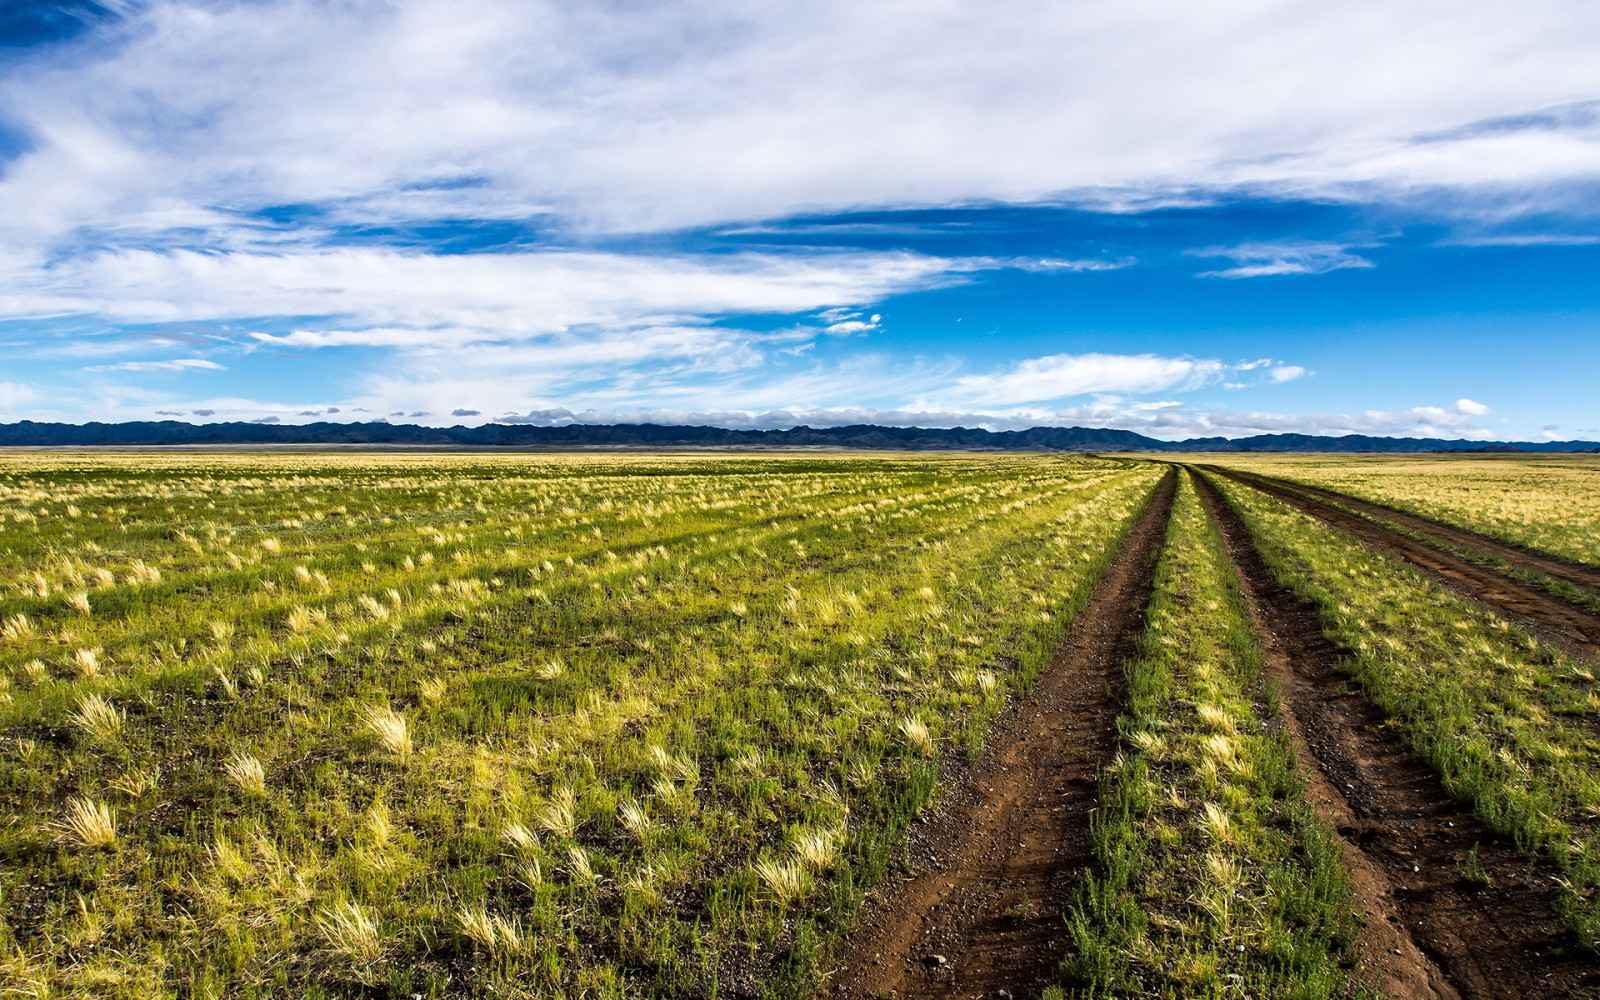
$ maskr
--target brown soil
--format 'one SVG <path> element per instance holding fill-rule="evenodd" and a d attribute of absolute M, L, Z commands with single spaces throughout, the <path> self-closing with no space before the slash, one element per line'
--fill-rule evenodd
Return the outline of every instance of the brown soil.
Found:
<path fill-rule="evenodd" d="M 1286 724 L 1295 735 L 1311 802 L 1325 822 L 1339 831 L 1365 927 L 1358 941 L 1362 975 L 1387 998 L 1406 1000 L 1592 998 L 1600 995 L 1600 966 L 1590 954 L 1569 946 L 1570 936 L 1552 911 L 1559 894 L 1550 870 L 1521 856 L 1445 792 L 1433 768 L 1405 743 L 1380 709 L 1358 693 L 1334 667 L 1342 652 L 1323 635 L 1315 609 L 1276 581 L 1237 514 L 1211 484 L 1198 476 L 1202 498 L 1220 527 L 1262 640 L 1270 677 L 1280 686 Z M 1492 883 L 1485 887 L 1463 878 L 1462 864 L 1473 849 Z"/>
<path fill-rule="evenodd" d="M 1476 550 L 1501 559 L 1516 566 L 1538 572 L 1552 578 L 1600 593 L 1600 568 L 1573 561 L 1478 533 L 1465 528 L 1324 488 L 1249 474 L 1252 478 L 1268 479 L 1320 498 L 1337 502 L 1373 517 L 1382 518 L 1411 530 L 1436 537 L 1453 545 Z"/>
<path fill-rule="evenodd" d="M 1080 874 L 1093 861 L 1088 823 L 1097 800 L 1097 777 L 1113 749 L 1122 661 L 1133 652 L 1151 591 L 1154 568 L 1176 490 L 1176 473 L 1164 477 L 1052 663 L 1014 715 L 991 731 L 988 750 L 942 810 L 910 837 L 908 871 L 874 891 L 844 949 L 830 994 L 839 1000 L 888 996 L 899 998 L 1032 997 L 1054 982 L 1066 939 L 1062 916 Z"/>
<path fill-rule="evenodd" d="M 1374 520 L 1302 492 L 1301 488 L 1260 476 L 1212 466 L 1202 466 L 1207 470 L 1253 487 L 1352 534 L 1390 554 L 1428 572 L 1455 591 L 1488 606 L 1539 633 L 1593 656 L 1600 656 L 1600 618 L 1532 586 L 1525 585 L 1401 533 Z"/>

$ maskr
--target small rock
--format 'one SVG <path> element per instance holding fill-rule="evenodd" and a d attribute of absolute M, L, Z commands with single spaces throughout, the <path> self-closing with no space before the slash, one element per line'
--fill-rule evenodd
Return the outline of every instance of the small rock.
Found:
<path fill-rule="evenodd" d="M 945 956 L 937 954 L 927 955 L 923 960 L 923 964 L 931 968 L 937 968 L 944 967 L 947 963 Z"/>

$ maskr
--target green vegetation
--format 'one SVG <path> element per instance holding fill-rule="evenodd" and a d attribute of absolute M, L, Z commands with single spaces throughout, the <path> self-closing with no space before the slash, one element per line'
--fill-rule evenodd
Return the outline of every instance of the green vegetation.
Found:
<path fill-rule="evenodd" d="M 1305 482 L 1458 525 L 1488 535 L 1592 565 L 1600 565 L 1600 455 L 1533 455 L 1470 456 L 1225 456 L 1224 465 Z"/>
<path fill-rule="evenodd" d="M 1556 579 L 1536 569 L 1514 563 L 1491 552 L 1454 543 L 1444 536 L 1429 533 L 1374 514 L 1371 510 L 1360 510 L 1353 504 L 1318 496 L 1322 502 L 1379 522 L 1387 529 L 1523 584 L 1537 588 L 1596 614 L 1600 614 L 1600 593 L 1564 580 Z"/>
<path fill-rule="evenodd" d="M 1251 489 L 1216 477 L 1214 481 L 1239 509 L 1279 579 L 1320 609 L 1325 632 L 1350 654 L 1342 666 L 1399 725 L 1410 744 L 1434 765 L 1451 794 L 1471 804 L 1492 829 L 1511 835 L 1522 851 L 1551 860 L 1563 873 L 1565 919 L 1584 943 L 1600 947 L 1600 747 L 1594 739 L 1592 721 L 1600 700 L 1594 664 L 1571 657 L 1468 600 L 1457 598 L 1429 579 L 1348 536 Z"/>
<path fill-rule="evenodd" d="M 990 723 L 1048 664 L 1164 472 L 1162 464 L 1073 456 L 36 455 L 0 458 L 0 991 L 21 996 L 105 998 L 808 997 L 871 887 L 897 864 L 912 820 L 937 804 L 943 778 L 982 753 Z M 1187 479 L 1169 522 L 1098 805 L 1088 820 L 1096 861 L 1065 918 L 1073 945 L 1057 996 L 1306 999 L 1366 996 L 1353 973 L 1357 919 L 1339 842 L 1311 811 L 1228 551 Z M 1564 917 L 1582 941 L 1600 947 L 1600 686 L 1596 670 L 1350 537 L 1245 486 L 1216 478 L 1281 582 L 1319 609 L 1324 632 L 1350 654 L 1341 665 L 1464 802 L 1562 875 Z M 1247 458 L 1240 462 L 1278 475 L 1310 469 L 1341 490 L 1376 462 Z M 1510 876 L 1462 849 L 1455 876 L 1492 894 Z M 1026 901 L 1009 913 L 1020 926 L 1041 914 Z M 1581 516 L 1562 545 L 1585 546 Z"/>
<path fill-rule="evenodd" d="M 1596 614 L 1600 614 L 1600 593 L 1565 580 L 1556 579 L 1534 568 L 1514 563 L 1490 551 L 1455 543 L 1445 536 L 1418 529 L 1386 517 L 1370 509 L 1360 509 L 1357 504 L 1319 495 L 1317 501 L 1381 523 L 1388 530 L 1424 544 L 1513 580 L 1544 591 Z"/>
<path fill-rule="evenodd" d="M 1341 963 L 1357 931 L 1339 843 L 1304 802 L 1293 745 L 1276 720 L 1274 696 L 1262 676 L 1262 654 L 1220 538 L 1191 485 L 1185 480 L 1174 509 L 1138 654 L 1127 664 L 1127 709 L 1119 724 L 1123 748 L 1102 780 L 1101 806 L 1093 825 L 1098 865 L 1069 919 L 1076 954 L 1065 970 L 1084 996 L 1322 998 L 1355 995 L 1360 992 Z"/>
<path fill-rule="evenodd" d="M 934 796 L 943 760 L 980 751 L 987 720 L 1038 674 L 1159 476 L 1151 466 L 1063 457 L 827 457 L 7 456 L 0 484 L 0 732 L 0 982 L 19 995 L 104 997 L 441 996 L 713 996 L 733 984 L 787 996 L 809 988 L 819 958 L 891 861 L 905 826 Z"/>

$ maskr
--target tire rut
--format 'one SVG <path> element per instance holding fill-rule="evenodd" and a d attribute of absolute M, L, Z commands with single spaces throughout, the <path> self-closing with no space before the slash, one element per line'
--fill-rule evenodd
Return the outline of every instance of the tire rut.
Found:
<path fill-rule="evenodd" d="M 1301 491 L 1299 484 L 1289 485 L 1276 480 L 1209 465 L 1200 468 L 1251 487 L 1351 533 L 1366 542 L 1434 576 L 1452 590 L 1489 607 L 1524 626 L 1592 659 L 1600 657 L 1600 617 L 1556 597 L 1405 535 L 1366 516 L 1339 507 Z"/>
<path fill-rule="evenodd" d="M 1264 476 L 1257 473 L 1243 473 L 1246 478 L 1266 481 L 1349 507 L 1369 516 L 1386 520 L 1453 545 L 1476 550 L 1514 565 L 1600 594 L 1600 568 L 1485 535 L 1466 528 L 1326 488 Z"/>
<path fill-rule="evenodd" d="M 1560 894 L 1549 870 L 1515 852 L 1506 840 L 1481 825 L 1468 806 L 1451 798 L 1428 762 L 1407 745 L 1380 708 L 1358 692 L 1335 665 L 1346 654 L 1323 634 L 1317 609 L 1277 582 L 1240 517 L 1211 482 L 1196 475 L 1202 498 L 1221 532 L 1262 643 L 1269 675 L 1280 686 L 1284 722 L 1295 737 L 1310 800 L 1323 820 L 1339 832 L 1365 926 L 1357 941 L 1363 978 L 1389 1000 L 1452 1000 L 1592 998 L 1600 994 L 1600 963 L 1570 944 L 1570 935 L 1553 911 Z M 1471 883 L 1461 872 L 1473 853 L 1491 884 Z"/>
<path fill-rule="evenodd" d="M 1093 862 L 1088 820 L 1096 804 L 1099 772 L 1114 749 L 1122 662 L 1133 653 L 1151 593 L 1156 560 L 1177 489 L 1176 470 L 1164 475 L 1051 664 L 1013 714 L 990 731 L 988 750 L 935 818 L 915 829 L 908 845 L 909 872 L 872 893 L 840 957 L 828 995 L 843 1000 L 893 995 L 898 1000 L 1029 997 L 1055 982 L 1067 939 L 1063 917 L 1080 874 Z"/>

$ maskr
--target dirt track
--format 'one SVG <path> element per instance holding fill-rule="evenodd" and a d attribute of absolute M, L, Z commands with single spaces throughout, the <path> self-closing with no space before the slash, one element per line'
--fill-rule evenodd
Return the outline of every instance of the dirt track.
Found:
<path fill-rule="evenodd" d="M 1200 468 L 1255 488 L 1354 535 L 1388 553 L 1430 573 L 1452 589 L 1490 607 L 1529 628 L 1594 657 L 1600 657 L 1600 617 L 1534 587 L 1519 582 L 1410 537 L 1372 519 L 1310 495 L 1298 485 L 1209 465 Z M 1394 512 L 1379 507 L 1382 516 L 1400 523 Z M 1348 500 L 1338 495 L 1341 504 Z"/>
<path fill-rule="evenodd" d="M 1367 923 L 1359 942 L 1366 977 L 1390 1000 L 1593 998 L 1600 995 L 1600 964 L 1566 947 L 1567 935 L 1551 909 L 1558 893 L 1548 874 L 1515 853 L 1445 792 L 1431 766 L 1409 748 L 1372 703 L 1355 692 L 1334 666 L 1341 652 L 1325 638 L 1314 609 L 1275 581 L 1241 520 L 1215 488 L 1198 476 L 1203 499 L 1222 532 L 1261 637 L 1270 675 L 1280 684 L 1287 725 L 1295 732 L 1313 806 L 1344 837 L 1346 858 Z M 1476 846 L 1479 863 L 1493 877 L 1490 887 L 1473 886 L 1463 878 L 1459 866 Z"/>
<path fill-rule="evenodd" d="M 1468 529 L 1321 487 L 1247 473 L 1244 478 L 1263 480 L 1292 488 L 1315 497 L 1339 503 L 1372 517 L 1380 518 L 1414 531 L 1433 536 L 1453 545 L 1477 550 L 1515 565 L 1600 594 L 1600 568 L 1572 561 L 1475 532 Z"/>
<path fill-rule="evenodd" d="M 1165 476 L 1069 634 L 1060 653 L 1013 716 L 991 732 L 988 751 L 937 817 L 914 834 L 908 851 L 912 870 L 900 881 L 885 884 L 871 896 L 834 977 L 831 995 L 842 1000 L 893 995 L 896 1000 L 1031 997 L 1056 980 L 1056 967 L 1064 956 L 1065 926 L 1061 918 L 1080 874 L 1093 861 L 1087 823 L 1096 803 L 1098 772 L 1112 751 L 1123 660 L 1132 653 L 1150 595 L 1154 568 L 1176 490 L 1176 473 Z"/>

